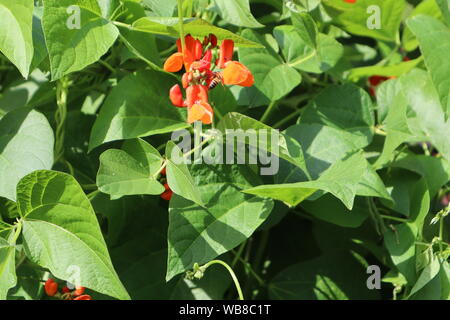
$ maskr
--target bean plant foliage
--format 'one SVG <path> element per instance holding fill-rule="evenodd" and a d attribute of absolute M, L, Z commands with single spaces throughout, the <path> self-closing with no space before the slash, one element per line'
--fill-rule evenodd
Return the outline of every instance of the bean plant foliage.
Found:
<path fill-rule="evenodd" d="M 449 234 L 450 182 L 450 0 L 0 0 L 0 299 L 98 300 L 103 299 L 358 299 L 413 300 L 450 298 Z"/>

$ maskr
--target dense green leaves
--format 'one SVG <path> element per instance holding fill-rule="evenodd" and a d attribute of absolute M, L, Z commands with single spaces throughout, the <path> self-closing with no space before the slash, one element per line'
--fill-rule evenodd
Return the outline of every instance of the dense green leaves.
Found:
<path fill-rule="evenodd" d="M 52 74 L 52 79 L 56 80 L 71 72 L 78 71 L 95 62 L 110 48 L 115 41 L 118 35 L 118 31 L 116 27 L 102 17 L 102 12 L 97 0 L 89 0 L 85 1 L 77 0 L 44 0 L 44 12 L 42 22 L 49 55 Z"/>
<path fill-rule="evenodd" d="M 5 0 L 0 0 L 0 15 L 2 18 L 0 22 L 0 51 L 17 66 L 23 77 L 27 78 L 30 71 L 30 67 L 33 56 L 32 24 L 33 16 L 33 9 L 34 5 L 33 0 L 19 0 L 15 1 Z"/>
<path fill-rule="evenodd" d="M 283 299 L 374 299 L 417 300 L 450 298 L 449 236 L 450 164 L 449 0 L 183 0 L 0 0 L 0 299 L 55 300 L 74 298 L 60 293 L 66 281 L 84 287 L 92 299 L 237 299 L 239 282 L 246 300 Z M 189 52 L 205 59 L 175 73 L 164 71 L 181 67 L 178 38 L 189 34 L 197 40 Z M 212 124 L 187 123 L 208 101 L 214 115 Z M 58 282 L 59 293 L 49 297 L 42 286 L 49 277 Z M 220 45 L 225 38 L 235 41 L 233 53 Z M 208 93 L 197 96 L 192 85 L 205 85 Z M 251 81 L 245 66 L 255 78 L 252 86 L 228 85 L 233 82 L 249 85 Z"/>
<path fill-rule="evenodd" d="M 36 171 L 23 178 L 17 187 L 18 193 L 18 203 L 21 216 L 25 218 L 23 222 L 23 238 L 27 256 L 34 262 L 48 269 L 57 277 L 92 289 L 119 299 L 125 299 L 129 298 L 112 265 L 109 256 L 96 216 L 88 199 L 75 179 L 69 175 L 52 171 Z"/>
<path fill-rule="evenodd" d="M 16 186 L 20 179 L 32 171 L 42 169 L 51 169 L 53 162 L 53 146 L 54 142 L 53 133 L 49 124 L 45 116 L 36 111 L 25 108 L 21 108 L 9 113 L 0 120 L 0 196 L 8 198 L 12 200 L 16 200 Z"/>

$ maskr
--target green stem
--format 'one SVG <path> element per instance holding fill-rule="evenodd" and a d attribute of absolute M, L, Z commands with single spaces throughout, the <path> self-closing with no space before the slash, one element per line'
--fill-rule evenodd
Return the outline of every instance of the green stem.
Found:
<path fill-rule="evenodd" d="M 261 122 L 265 123 L 270 115 L 272 111 L 273 111 L 277 104 L 277 101 L 272 101 L 260 119 L 260 123 Z"/>
<path fill-rule="evenodd" d="M 404 223 L 408 223 L 411 222 L 407 219 L 391 216 L 380 214 L 379 215 L 381 218 L 391 220 L 400 222 Z"/>
<path fill-rule="evenodd" d="M 15 228 L 15 233 L 13 238 L 11 244 L 14 245 L 16 244 L 17 240 L 20 235 L 22 228 L 22 222 L 19 220 L 16 225 Z"/>
<path fill-rule="evenodd" d="M 443 249 L 442 242 L 444 241 L 443 238 L 444 222 L 444 217 L 441 217 L 440 221 L 439 230 L 439 240 L 440 238 L 439 246 L 439 250 L 441 254 L 443 253 Z"/>
<path fill-rule="evenodd" d="M 238 259 L 244 266 L 246 270 L 249 273 L 257 280 L 260 286 L 265 286 L 265 282 L 264 281 L 253 269 L 250 264 L 241 257 L 239 255 Z"/>
<path fill-rule="evenodd" d="M 203 267 L 205 270 L 209 267 L 215 264 L 219 264 L 225 267 L 231 276 L 233 280 L 237 290 L 239 298 L 239 300 L 244 300 L 244 298 L 241 287 L 237 278 L 232 268 L 226 263 L 220 260 L 213 260 L 204 265 Z"/>
<path fill-rule="evenodd" d="M 62 78 L 57 82 L 56 89 L 57 111 L 56 109 L 55 116 L 56 127 L 55 134 L 55 150 L 54 159 L 56 163 L 63 157 L 64 151 L 65 127 L 66 120 L 67 114 L 67 100 L 69 83 L 67 78 Z"/>
<path fill-rule="evenodd" d="M 232 269 L 233 268 L 239 260 L 239 257 L 240 259 L 243 252 L 246 245 L 246 241 L 244 241 L 240 246 L 231 264 Z"/>
<path fill-rule="evenodd" d="M 178 9 L 179 23 L 180 25 L 179 30 L 182 48 L 182 51 L 184 57 L 185 49 L 185 43 L 184 30 L 183 11 L 182 4 L 182 0 L 178 0 Z"/>
<path fill-rule="evenodd" d="M 276 129 L 279 128 L 297 116 L 301 114 L 304 110 L 304 108 L 299 108 L 301 109 L 298 109 L 294 112 L 290 114 L 273 125 L 272 127 Z"/>

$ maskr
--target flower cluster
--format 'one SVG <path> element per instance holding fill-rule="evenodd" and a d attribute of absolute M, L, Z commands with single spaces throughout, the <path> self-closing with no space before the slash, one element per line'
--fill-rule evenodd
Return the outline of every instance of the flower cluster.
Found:
<path fill-rule="evenodd" d="M 237 61 L 233 61 L 234 41 L 227 39 L 222 42 L 219 49 L 218 58 L 213 62 L 215 48 L 217 48 L 218 41 L 216 36 L 211 34 L 209 37 L 206 37 L 201 41 L 189 35 L 185 36 L 184 49 L 180 38 L 177 41 L 178 52 L 173 54 L 167 59 L 164 65 L 164 70 L 171 72 L 179 72 L 184 66 L 185 72 L 182 77 L 182 85 L 186 92 L 186 99 L 183 98 L 182 90 L 178 84 L 172 87 L 169 94 L 171 102 L 175 107 L 188 107 L 188 122 L 192 123 L 196 121 L 200 121 L 204 124 L 211 124 L 213 119 L 213 111 L 208 99 L 208 92 L 214 88 L 219 83 L 226 85 L 238 85 L 246 87 L 251 87 L 254 83 L 254 78 L 249 69 Z"/>
<path fill-rule="evenodd" d="M 81 286 L 75 288 L 71 290 L 66 286 L 62 287 L 61 292 L 59 292 L 59 286 L 57 282 L 56 283 L 54 279 L 50 278 L 44 283 L 44 289 L 48 297 L 53 297 L 58 298 L 62 300 L 92 300 L 92 297 L 90 295 L 84 294 L 85 288 Z"/>

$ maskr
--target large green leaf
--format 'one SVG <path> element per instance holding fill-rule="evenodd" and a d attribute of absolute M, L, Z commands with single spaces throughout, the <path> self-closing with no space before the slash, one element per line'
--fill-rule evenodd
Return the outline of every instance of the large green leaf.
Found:
<path fill-rule="evenodd" d="M 436 0 L 437 3 L 439 7 L 446 22 L 447 26 L 449 26 L 450 28 L 450 0 Z"/>
<path fill-rule="evenodd" d="M 45 116 L 38 112 L 27 108 L 20 108 L 6 114 L 0 121 L 0 195 L 12 200 L 16 200 L 16 186 L 20 179 L 29 173 L 36 170 L 43 169 L 50 169 L 53 164 L 53 149 L 54 139 L 52 130 Z"/>
<path fill-rule="evenodd" d="M 233 40 L 238 47 L 255 47 L 253 48 L 261 47 L 261 45 L 251 39 L 246 39 L 245 35 L 241 36 L 235 34 L 228 30 L 213 26 L 206 21 L 201 19 L 186 19 L 184 27 L 184 32 L 198 38 L 202 39 L 212 33 L 220 40 L 229 39 Z M 134 30 L 160 35 L 170 36 L 178 38 L 179 36 L 179 22 L 178 18 L 167 18 L 145 17 L 134 22 L 132 28 Z"/>
<path fill-rule="evenodd" d="M 381 40 L 394 42 L 397 38 L 398 30 L 402 20 L 405 4 L 405 0 L 359 0 L 353 3 L 349 3 L 341 0 L 324 0 L 322 2 L 328 13 L 332 17 L 334 22 L 348 32 L 363 36 L 372 37 Z M 373 23 L 377 17 L 376 13 L 379 13 L 379 25 Z M 375 8 L 377 11 L 368 12 L 368 8 Z M 370 22 L 371 28 L 367 27 Z"/>
<path fill-rule="evenodd" d="M 179 108 L 174 107 L 170 102 L 169 97 L 169 89 L 173 86 L 175 78 L 162 72 L 152 71 L 141 71 L 124 78 L 110 93 L 101 109 L 97 119 L 92 130 L 89 144 L 90 150 L 106 142 L 124 139 L 128 139 L 170 132 L 187 127 L 187 123 L 183 118 Z"/>
<path fill-rule="evenodd" d="M 0 50 L 19 70 L 24 77 L 27 78 L 30 70 L 30 67 L 33 56 L 33 50 L 32 27 L 34 0 L 0 0 Z"/>
<path fill-rule="evenodd" d="M 110 260 L 109 254 L 100 229 L 96 216 L 88 199 L 77 182 L 73 177 L 63 173 L 52 171 L 35 171 L 22 179 L 17 187 L 19 209 L 23 220 L 23 237 L 25 250 L 28 257 L 35 263 L 50 270 L 53 275 L 64 280 L 71 280 L 77 284 L 111 296 L 120 299 L 129 299 L 128 294 L 119 280 Z"/>
<path fill-rule="evenodd" d="M 423 15 L 418 15 L 408 20 L 407 24 L 409 27 L 419 40 L 420 47 L 425 59 L 425 63 L 431 76 L 432 80 L 440 98 L 442 108 L 448 117 L 450 113 L 450 101 L 449 97 L 450 93 L 450 62 L 448 58 L 448 54 L 450 49 L 450 29 L 441 22 L 431 17 Z"/>
<path fill-rule="evenodd" d="M 116 27 L 107 20 L 102 17 L 102 11 L 96 0 L 44 0 L 44 11 L 42 23 L 49 55 L 53 80 L 57 80 L 67 74 L 73 72 L 78 71 L 95 62 L 103 56 L 115 41 L 119 33 Z M 79 17 L 77 9 L 68 13 L 68 7 L 78 6 L 79 10 Z M 76 19 L 80 19 L 79 27 L 76 23 Z"/>
<path fill-rule="evenodd" d="M 110 195 L 114 200 L 125 195 L 138 195 L 142 194 L 159 195 L 165 190 L 161 183 L 157 181 L 157 174 L 162 164 L 163 160 L 159 152 L 146 142 L 140 139 L 133 139 L 125 142 L 121 150 L 115 149 L 110 149 L 104 152 L 100 157 L 100 167 L 97 176 L 97 183 L 99 190 Z"/>
<path fill-rule="evenodd" d="M 291 206 L 296 206 L 317 191 L 321 190 L 332 193 L 336 197 L 340 199 L 349 210 L 352 210 L 354 199 L 357 194 L 366 196 L 370 195 L 383 196 L 388 197 L 388 195 L 380 194 L 383 191 L 378 191 L 372 194 L 373 190 L 364 186 L 367 179 L 367 170 L 371 170 L 369 165 L 361 153 L 357 153 L 344 160 L 339 161 L 335 163 L 320 176 L 317 180 L 286 184 L 264 185 L 249 189 L 243 190 L 247 193 L 283 201 Z M 384 187 L 380 178 L 375 175 L 376 184 Z"/>
<path fill-rule="evenodd" d="M 218 11 L 221 17 L 226 21 L 234 25 L 242 27 L 255 28 L 262 27 L 264 26 L 255 19 L 250 10 L 249 0 L 236 0 L 232 1 L 226 0 L 214 0 L 214 2 L 218 8 Z"/>
<path fill-rule="evenodd" d="M 301 75 L 292 67 L 285 63 L 278 54 L 271 49 L 262 36 L 249 29 L 242 31 L 243 36 L 255 42 L 266 45 L 266 49 L 250 48 L 239 48 L 239 59 L 244 65 L 248 67 L 253 74 L 255 79 L 254 87 L 250 88 L 243 88 L 239 95 L 248 95 L 249 104 L 254 105 L 259 105 L 261 100 L 261 95 L 268 101 L 274 101 L 283 97 L 293 90 L 301 81 Z"/>
<path fill-rule="evenodd" d="M 192 201 L 201 206 L 205 205 L 202 200 L 200 192 L 197 187 L 190 173 L 186 164 L 186 160 L 181 151 L 172 141 L 169 141 L 166 146 L 167 168 L 167 181 L 172 191 L 177 194 L 187 199 Z"/>
<path fill-rule="evenodd" d="M 15 286 L 17 282 L 16 270 L 15 259 L 15 244 L 12 244 L 0 237 L 0 300 L 6 300 L 7 294 L 9 289 Z"/>
<path fill-rule="evenodd" d="M 196 178 L 203 199 L 206 204 L 205 207 L 201 207 L 190 201 L 175 195 L 170 202 L 168 239 L 169 245 L 168 266 L 166 279 L 169 280 L 178 274 L 191 268 L 196 263 L 203 264 L 232 249 L 248 238 L 264 221 L 274 206 L 272 201 L 240 193 L 241 187 L 250 187 L 254 181 L 246 178 L 253 175 L 249 172 L 242 172 L 237 184 L 227 181 L 234 180 L 234 176 L 227 171 L 229 166 L 213 166 L 199 165 L 200 170 Z"/>

